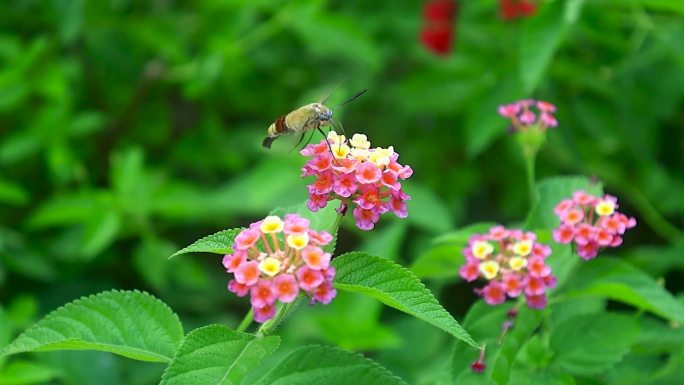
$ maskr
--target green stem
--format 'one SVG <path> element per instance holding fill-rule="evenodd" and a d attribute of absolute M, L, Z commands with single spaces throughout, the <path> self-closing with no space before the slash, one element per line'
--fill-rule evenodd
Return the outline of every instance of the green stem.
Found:
<path fill-rule="evenodd" d="M 344 215 L 337 211 L 337 216 L 334 224 L 331 230 L 331 235 L 336 236 L 337 233 L 342 220 L 344 216 Z M 341 203 L 344 204 L 346 203 Z"/>
<path fill-rule="evenodd" d="M 236 330 L 236 331 L 240 332 L 244 332 L 251 323 L 253 320 L 253 310 L 250 306 L 250 309 L 241 322 Z"/>
<path fill-rule="evenodd" d="M 259 336 L 263 336 L 267 335 L 272 332 L 289 313 L 296 308 L 302 297 L 301 294 L 297 299 L 278 308 L 276 314 L 273 318 L 266 322 L 261 325 L 256 334 Z"/>
<path fill-rule="evenodd" d="M 535 164 L 536 154 L 532 151 L 524 151 L 526 173 L 528 190 L 530 202 L 530 208 L 534 205 L 537 200 L 537 194 L 535 184 Z"/>

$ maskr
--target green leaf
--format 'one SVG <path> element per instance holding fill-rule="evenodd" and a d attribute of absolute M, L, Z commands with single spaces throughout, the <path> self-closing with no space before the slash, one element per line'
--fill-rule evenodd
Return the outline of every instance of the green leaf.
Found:
<path fill-rule="evenodd" d="M 678 1 L 664 0 L 640 0 L 639 3 L 645 8 L 657 11 L 668 11 L 682 15 L 684 15 L 684 3 Z"/>
<path fill-rule="evenodd" d="M 376 255 L 382 255 L 392 260 L 396 260 L 400 257 L 401 246 L 405 238 L 408 226 L 407 222 L 400 219 L 392 221 L 387 225 L 373 231 L 372 236 L 366 237 L 363 243 L 359 246 L 359 250 Z"/>
<path fill-rule="evenodd" d="M 495 226 L 498 224 L 491 222 L 481 222 L 477 223 L 474 223 L 450 232 L 439 236 L 434 239 L 433 243 L 440 244 L 448 243 L 451 244 L 455 244 L 460 247 L 465 247 L 471 236 L 478 233 L 484 233 L 488 232 L 490 228 Z"/>
<path fill-rule="evenodd" d="M 474 234 L 487 232 L 494 224 L 490 223 L 477 223 L 440 236 L 435 239 L 432 246 L 415 259 L 410 269 L 418 278 L 459 278 L 458 270 L 464 263 L 464 258 L 462 252 L 467 243 L 469 238 Z"/>
<path fill-rule="evenodd" d="M 233 244 L 235 238 L 242 229 L 238 228 L 236 229 L 229 229 L 221 231 L 205 237 L 182 249 L 173 254 L 171 257 L 189 253 L 200 252 L 222 254 L 231 253 Z"/>
<path fill-rule="evenodd" d="M 453 221 L 449 209 L 440 197 L 435 194 L 432 190 L 417 182 L 413 181 L 409 181 L 403 184 L 404 191 L 412 198 L 407 204 L 409 214 L 407 218 L 411 223 L 433 233 L 439 233 L 449 231 L 453 226 Z"/>
<path fill-rule="evenodd" d="M 485 96 L 481 100 L 474 104 L 470 110 L 465 123 L 466 139 L 466 153 L 469 159 L 473 159 L 488 147 L 490 143 L 498 137 L 506 133 L 507 120 L 500 116 L 497 112 L 498 106 L 525 97 L 521 90 L 520 80 L 515 76 L 505 76 L 496 80 Z"/>
<path fill-rule="evenodd" d="M 610 385 L 633 385 L 654 384 L 652 385 L 678 384 L 681 380 L 681 374 L 677 376 L 675 381 L 669 381 L 662 377 L 666 373 L 672 373 L 671 366 L 668 371 L 667 366 L 671 365 L 678 359 L 669 359 L 667 363 L 662 357 L 652 355 L 644 356 L 630 353 L 623 357 L 621 361 L 615 364 L 609 372 L 601 375 L 602 383 Z"/>
<path fill-rule="evenodd" d="M 183 336 L 182 326 L 176 314 L 162 302 L 148 294 L 137 291 L 110 291 L 76 300 L 52 312 L 24 332 L 0 353 L 6 355 L 32 351 L 79 350 L 96 350 L 110 352 L 141 361 L 169 362 Z"/>
<path fill-rule="evenodd" d="M 526 228 L 532 230 L 542 229 L 551 230 L 559 225 L 559 220 L 554 211 L 555 207 L 561 200 L 572 197 L 573 192 L 583 190 L 590 194 L 599 195 L 603 195 L 602 184 L 591 182 L 587 177 L 573 177 L 565 176 L 545 179 L 537 184 L 537 192 L 538 200 L 534 205 L 526 221 Z"/>
<path fill-rule="evenodd" d="M 294 312 L 288 322 L 284 324 L 282 334 L 300 341 L 320 340 L 347 350 L 358 351 L 381 350 L 395 348 L 402 344 L 402 338 L 388 325 L 381 320 L 383 304 L 375 299 L 341 291 L 340 290 L 334 300 L 328 306 L 314 306 L 306 311 Z M 441 331 L 436 330 L 441 336 Z M 340 325 L 346 325 L 342 329 Z"/>
<path fill-rule="evenodd" d="M 391 261 L 383 258 L 360 252 L 352 252 L 341 255 L 333 260 L 333 264 L 337 270 L 335 281 L 335 287 L 341 290 L 363 294 L 381 301 L 385 304 L 425 321 L 439 328 L 474 347 L 478 347 L 477 343 L 469 335 L 458 323 L 439 303 L 430 291 L 410 271 Z"/>
<path fill-rule="evenodd" d="M 641 332 L 637 342 L 633 348 L 634 352 L 658 355 L 681 352 L 684 342 L 684 330 L 679 323 L 667 324 L 661 320 L 650 318 L 652 317 L 641 317 L 639 320 Z"/>
<path fill-rule="evenodd" d="M 569 319 L 579 315 L 599 313 L 605 311 L 607 301 L 602 298 L 591 296 L 582 296 L 584 297 L 564 298 L 560 301 L 553 304 L 553 311 L 546 320 L 548 328 L 553 328 Z"/>
<path fill-rule="evenodd" d="M 520 59 L 519 70 L 525 94 L 530 94 L 539 84 L 553 56 L 572 25 L 577 19 L 584 0 L 572 0 L 565 2 L 559 1 L 547 3 L 536 16 L 530 19 L 523 27 L 520 43 Z"/>
<path fill-rule="evenodd" d="M 470 364 L 478 358 L 479 352 L 475 352 L 463 344 L 456 344 L 452 364 L 452 369 L 456 384 L 472 385 L 477 384 L 507 384 L 509 380 L 514 361 L 518 353 L 525 343 L 539 326 L 542 316 L 542 312 L 524 307 L 520 309 L 515 319 L 515 323 L 501 343 L 499 343 L 501 328 L 507 317 L 507 312 L 513 307 L 514 303 L 507 303 L 496 306 L 491 306 L 479 300 L 469 311 L 464 321 L 465 326 L 477 340 L 487 344 L 485 373 L 475 374 L 470 368 Z"/>
<path fill-rule="evenodd" d="M 28 192 L 18 184 L 7 180 L 0 177 L 0 203 L 15 205 L 23 205 L 27 203 L 29 198 Z"/>
<path fill-rule="evenodd" d="M 92 258 L 101 252 L 114 242 L 122 226 L 122 219 L 118 212 L 111 211 L 103 211 L 95 214 L 90 217 L 84 229 L 83 238 L 83 245 L 79 252 L 88 259 Z"/>
<path fill-rule="evenodd" d="M 549 346 L 555 353 L 552 364 L 578 375 L 589 375 L 603 372 L 619 361 L 627 353 L 638 334 L 638 326 L 635 319 L 629 316 L 605 313 L 582 315 L 572 318 L 553 329 L 549 341 Z"/>
<path fill-rule="evenodd" d="M 582 263 L 581 258 L 573 253 L 572 245 L 568 244 L 560 244 L 550 239 L 542 243 L 550 244 L 552 251 L 546 262 L 551 267 L 553 274 L 557 277 L 556 292 L 565 285 L 568 280 L 572 278 L 572 274 L 576 269 L 577 265 Z M 538 230 L 537 234 L 539 235 L 543 232 Z"/>
<path fill-rule="evenodd" d="M 304 346 L 294 351 L 277 366 L 258 381 L 255 385 L 294 385 L 325 384 L 348 385 L 380 385 L 407 384 L 405 382 L 391 373 L 386 369 L 378 364 L 358 354 L 351 353 L 337 348 L 322 346 Z"/>
<path fill-rule="evenodd" d="M 552 354 L 547 345 L 540 334 L 535 334 L 527 341 L 524 344 L 517 356 L 516 361 L 530 368 L 537 369 L 546 368 L 550 361 Z"/>
<path fill-rule="evenodd" d="M 464 263 L 464 257 L 462 253 L 462 247 L 455 245 L 442 244 L 431 247 L 421 254 L 413 263 L 409 269 L 419 278 L 435 279 L 436 278 L 459 279 L 460 277 L 458 273 L 459 269 Z"/>
<path fill-rule="evenodd" d="M 2 306 L 0 306 L 0 347 L 4 347 L 10 342 L 12 330 L 12 323 L 6 313 Z M 1 365 L 1 360 L 0 363 Z"/>
<path fill-rule="evenodd" d="M 576 383 L 572 375 L 559 369 L 530 370 L 523 368 L 514 368 L 511 374 L 511 378 L 507 385 L 575 385 Z"/>
<path fill-rule="evenodd" d="M 651 277 L 627 263 L 620 260 L 604 256 L 584 263 L 574 280 L 573 285 L 569 289 L 568 296 L 599 296 L 626 303 L 641 309 L 648 311 L 672 321 L 684 324 L 684 305 L 677 300 Z"/>
<path fill-rule="evenodd" d="M 59 374 L 60 384 L 71 385 L 89 384 L 106 385 L 132 385 L 135 383 L 131 374 L 127 371 L 127 381 L 122 381 L 122 373 L 121 366 L 126 362 L 113 355 L 106 352 L 90 351 L 62 351 L 57 354 L 41 354 L 40 357 L 43 362 L 50 365 L 53 368 L 59 368 Z M 167 366 L 161 363 L 147 363 L 138 366 L 151 371 L 158 370 L 155 380 L 160 379 L 164 368 L 159 366 Z"/>
<path fill-rule="evenodd" d="M 161 385 L 184 384 L 212 384 L 240 384 L 249 370 L 256 366 L 267 356 L 273 353 L 278 347 L 280 343 L 280 338 L 276 336 L 260 337 L 245 333 L 236 332 L 225 326 L 219 325 L 210 325 L 191 331 L 184 339 L 162 377 Z"/>
<path fill-rule="evenodd" d="M 324 248 L 325 251 L 333 254 L 336 246 L 337 236 L 338 218 L 340 214 L 337 211 L 337 203 L 330 203 L 325 207 L 315 212 L 310 211 L 305 201 L 296 205 L 285 207 L 280 207 L 273 210 L 269 215 L 276 215 L 282 218 L 288 214 L 296 214 L 310 221 L 310 228 L 317 231 L 326 231 L 333 235 L 333 239 L 330 244 L 326 245 Z"/>
<path fill-rule="evenodd" d="M 55 372 L 51 367 L 28 361 L 19 360 L 11 362 L 5 367 L 0 370 L 0 385 L 16 385 L 41 384 L 48 383 L 57 376 Z"/>

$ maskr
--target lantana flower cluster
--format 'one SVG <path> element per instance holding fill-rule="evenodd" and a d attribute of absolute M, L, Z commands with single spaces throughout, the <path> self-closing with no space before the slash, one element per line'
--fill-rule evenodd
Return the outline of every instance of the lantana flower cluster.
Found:
<path fill-rule="evenodd" d="M 575 191 L 572 198 L 563 200 L 553 209 L 561 222 L 560 226 L 553 231 L 553 237 L 556 242 L 565 244 L 574 242 L 578 255 L 585 260 L 594 259 L 597 255 L 601 248 L 616 247 L 622 244 L 623 240 L 622 236 L 627 230 L 636 226 L 636 219 L 625 215 L 617 211 L 618 205 L 616 197 L 609 195 L 599 197 L 588 194 L 583 191 Z"/>
<path fill-rule="evenodd" d="M 524 131 L 535 125 L 541 131 L 545 130 L 549 127 L 556 127 L 558 122 L 554 115 L 556 109 L 555 105 L 545 101 L 529 99 L 525 99 L 509 104 L 500 106 L 498 111 L 501 116 L 511 119 L 514 131 Z"/>
<path fill-rule="evenodd" d="M 543 308 L 547 304 L 546 291 L 554 287 L 556 283 L 556 277 L 552 274 L 551 269 L 545 262 L 546 258 L 551 254 L 551 248 L 536 241 L 536 235 L 532 232 L 526 232 L 516 229 L 509 230 L 502 226 L 494 226 L 485 234 L 475 234 L 469 240 L 466 247 L 463 251 L 467 262 L 460 270 L 460 276 L 469 283 L 483 277 L 489 283 L 481 289 L 476 289 L 476 293 L 482 295 L 486 303 L 493 305 L 504 303 L 506 297 L 515 298 L 524 294 L 528 306 L 532 308 Z"/>
<path fill-rule="evenodd" d="M 329 200 L 341 199 L 343 212 L 351 202 L 355 203 L 353 214 L 357 227 L 363 230 L 371 230 L 379 220 L 381 214 L 390 211 L 402 219 L 408 216 L 406 202 L 411 198 L 402 191 L 400 180 L 404 180 L 411 176 L 414 171 L 408 166 L 402 166 L 397 161 L 399 154 L 394 151 L 393 147 L 385 148 L 376 147 L 374 150 L 364 134 L 355 134 L 348 142 L 344 136 L 331 131 L 326 139 L 317 144 L 310 144 L 300 151 L 303 156 L 311 157 L 302 169 L 302 177 L 315 176 L 316 180 L 308 186 L 309 198 L 307 205 L 311 211 L 316 211 L 326 206 Z"/>
<path fill-rule="evenodd" d="M 272 318 L 275 314 L 277 301 L 288 304 L 296 299 L 301 290 L 311 299 L 312 303 L 319 302 L 327 305 L 337 295 L 332 283 L 335 276 L 335 268 L 330 266 L 331 254 L 324 251 L 321 247 L 330 243 L 333 237 L 325 231 L 318 232 L 309 228 L 309 221 L 294 214 L 288 214 L 282 219 L 277 216 L 269 216 L 241 231 L 234 240 L 233 253 L 225 255 L 222 262 L 228 272 L 235 275 L 228 285 L 228 289 L 241 297 L 249 294 L 255 321 L 262 323 Z"/>

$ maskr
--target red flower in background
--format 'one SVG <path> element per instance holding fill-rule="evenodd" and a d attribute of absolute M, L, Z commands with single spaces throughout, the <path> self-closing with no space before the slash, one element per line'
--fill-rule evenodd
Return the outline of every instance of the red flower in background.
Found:
<path fill-rule="evenodd" d="M 423 45 L 430 51 L 439 55 L 446 55 L 450 53 L 453 42 L 454 35 L 455 19 L 458 9 L 458 3 L 454 0 L 430 0 L 425 3 L 424 10 L 424 21 L 420 35 L 420 39 Z"/>
<path fill-rule="evenodd" d="M 499 0 L 500 4 L 500 9 L 501 15 L 504 20 L 514 20 L 518 18 L 531 16 L 535 14 L 537 9 L 537 5 L 529 0 Z"/>
<path fill-rule="evenodd" d="M 454 0 L 430 0 L 425 3 L 424 10 L 424 15 L 425 21 L 430 22 L 439 22 L 448 21 L 452 21 L 456 11 L 457 5 Z"/>

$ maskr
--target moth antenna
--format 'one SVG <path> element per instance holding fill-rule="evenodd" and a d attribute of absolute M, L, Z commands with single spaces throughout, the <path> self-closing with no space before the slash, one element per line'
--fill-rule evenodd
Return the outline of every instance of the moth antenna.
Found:
<path fill-rule="evenodd" d="M 350 103 L 362 95 L 367 92 L 367 89 L 364 89 L 358 92 L 346 101 L 338 105 L 337 107 L 341 107 L 346 105 Z"/>

